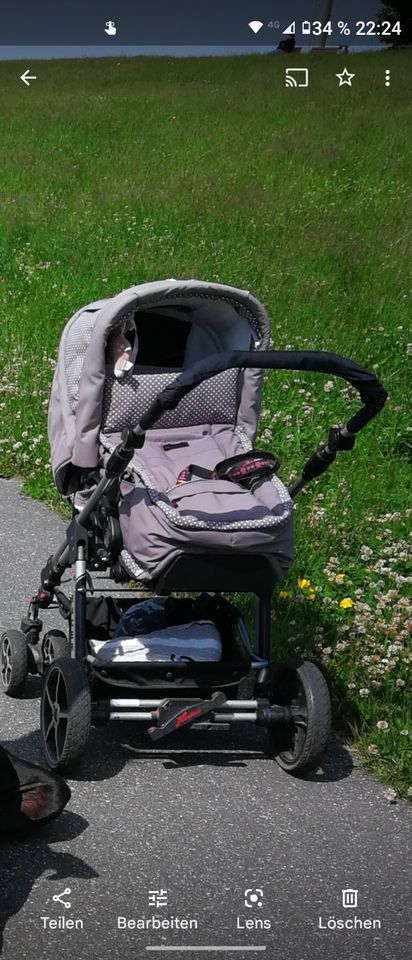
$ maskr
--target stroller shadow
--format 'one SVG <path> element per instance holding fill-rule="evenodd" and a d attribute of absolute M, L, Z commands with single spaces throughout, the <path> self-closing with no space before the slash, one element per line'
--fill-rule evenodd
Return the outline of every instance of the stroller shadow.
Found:
<path fill-rule="evenodd" d="M 319 783 L 331 783 L 346 779 L 352 774 L 354 767 L 353 759 L 349 750 L 333 735 L 330 739 L 328 744 L 320 767 L 315 771 L 307 775 L 303 778 L 308 782 Z"/>
<path fill-rule="evenodd" d="M 70 776 L 70 782 L 75 790 L 75 783 L 100 782 L 115 778 L 130 761 L 162 761 L 165 770 L 175 770 L 205 765 L 222 768 L 244 768 L 253 760 L 276 763 L 268 753 L 267 737 L 264 730 L 247 723 L 240 723 L 229 731 L 217 731 L 207 732 L 193 728 L 169 735 L 166 739 L 155 744 L 140 725 L 125 721 L 121 723 L 92 728 L 86 753 Z M 301 778 L 308 782 L 319 783 L 339 781 L 350 776 L 353 769 L 353 762 L 350 752 L 334 734 L 330 739 L 320 769 Z M 39 731 L 34 731 L 14 741 L 3 741 L 5 747 L 18 755 L 44 765 L 44 759 Z"/>
<path fill-rule="evenodd" d="M 108 780 L 114 778 L 123 768 L 127 760 L 127 753 L 118 735 L 119 731 L 114 731 L 110 725 L 109 728 L 97 728 L 92 728 L 86 752 L 76 767 L 67 778 L 71 783 L 82 782 L 95 782 Z M 36 730 L 24 735 L 17 740 L 1 740 L 4 747 L 23 759 L 29 758 L 32 762 L 45 766 L 46 764 L 42 748 L 40 731 Z"/>
<path fill-rule="evenodd" d="M 47 879 L 59 881 L 69 878 L 91 879 L 98 876 L 95 870 L 80 858 L 66 852 L 54 851 L 49 844 L 68 842 L 80 836 L 90 824 L 82 816 L 69 812 L 64 812 L 59 819 L 22 835 L 16 835 L 10 839 L 2 838 L 0 842 L 0 953 L 2 953 L 4 928 L 11 917 L 19 912 L 29 898 L 33 887 L 40 876 L 47 872 Z"/>
<path fill-rule="evenodd" d="M 182 734 L 168 737 L 167 745 L 157 746 L 151 743 L 148 738 L 143 744 L 129 743 L 125 744 L 126 754 L 131 755 L 138 761 L 162 761 L 165 769 L 170 770 L 209 765 L 214 767 L 231 768 L 235 767 L 246 768 L 249 761 L 258 760 L 275 764 L 274 760 L 266 750 L 266 737 L 263 731 L 235 731 L 229 739 L 228 735 L 215 733 L 212 736 L 193 730 L 186 732 L 184 740 Z M 333 735 L 330 739 L 319 769 L 300 778 L 308 782 L 319 783 L 335 782 L 345 779 L 351 775 L 354 766 L 350 751 Z M 245 746 L 246 732 L 249 732 L 249 744 Z"/>

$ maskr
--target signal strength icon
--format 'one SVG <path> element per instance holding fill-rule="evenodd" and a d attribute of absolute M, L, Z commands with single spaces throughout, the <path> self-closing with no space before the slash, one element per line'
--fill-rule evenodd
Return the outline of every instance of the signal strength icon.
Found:
<path fill-rule="evenodd" d="M 248 23 L 249 28 L 256 34 L 259 32 L 264 25 L 262 21 L 260 21 L 255 20 Z"/>

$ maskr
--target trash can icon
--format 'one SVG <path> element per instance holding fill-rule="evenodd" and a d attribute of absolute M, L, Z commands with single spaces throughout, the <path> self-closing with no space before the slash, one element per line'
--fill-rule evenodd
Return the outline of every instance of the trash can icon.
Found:
<path fill-rule="evenodd" d="M 344 908 L 356 908 L 358 904 L 358 890 L 348 888 L 342 890 L 342 904 Z"/>

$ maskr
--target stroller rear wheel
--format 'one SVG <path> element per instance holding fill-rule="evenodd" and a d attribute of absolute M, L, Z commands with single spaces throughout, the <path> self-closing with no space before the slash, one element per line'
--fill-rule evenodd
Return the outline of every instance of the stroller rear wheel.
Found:
<path fill-rule="evenodd" d="M 49 767 L 55 770 L 66 771 L 71 767 L 84 751 L 89 737 L 91 722 L 91 695 L 84 668 L 78 661 L 66 658 L 59 658 L 50 664 L 45 674 L 41 702 L 41 731 L 44 753 Z"/>
<path fill-rule="evenodd" d="M 55 660 L 62 657 L 70 657 L 70 643 L 69 639 L 63 631 L 55 629 L 49 631 L 44 635 L 42 643 L 43 663 L 45 669 Z"/>
<path fill-rule="evenodd" d="M 273 728 L 269 733 L 272 754 L 281 768 L 291 773 L 302 775 L 314 770 L 318 767 L 331 730 L 331 706 L 329 692 L 324 676 L 316 665 L 309 661 L 305 661 L 297 667 L 285 667 L 277 674 L 273 687 L 273 702 L 289 707 L 291 715 L 290 723 L 280 730 Z"/>
<path fill-rule="evenodd" d="M 2 688 L 7 695 L 11 697 L 21 697 L 29 670 L 28 651 L 25 634 L 17 630 L 9 630 L 3 634 L 0 643 L 0 672 Z"/>

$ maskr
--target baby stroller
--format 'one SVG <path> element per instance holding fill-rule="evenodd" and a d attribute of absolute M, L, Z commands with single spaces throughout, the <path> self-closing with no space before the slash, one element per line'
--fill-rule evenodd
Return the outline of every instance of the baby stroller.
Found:
<path fill-rule="evenodd" d="M 262 305 L 246 291 L 215 283 L 169 280 L 136 286 L 112 298 L 87 305 L 68 322 L 62 334 L 49 404 L 48 425 L 54 478 L 59 491 L 71 500 L 73 511 L 64 541 L 42 569 L 40 586 L 18 630 L 5 631 L 1 641 L 1 681 L 8 696 L 20 696 L 28 672 L 43 674 L 41 729 L 45 757 L 52 770 L 69 769 L 86 748 L 91 725 L 121 719 L 145 721 L 153 741 L 194 726 L 213 731 L 244 720 L 266 727 L 270 751 L 283 769 L 300 775 L 318 766 L 330 730 L 330 700 L 324 676 L 311 661 L 296 661 L 274 670 L 271 661 L 271 599 L 274 588 L 292 562 L 292 500 L 307 482 L 323 474 L 341 450 L 352 450 L 357 432 L 383 408 L 387 394 L 374 375 L 348 360 L 327 352 L 269 351 L 269 319 Z M 305 465 L 301 477 L 287 490 L 277 474 L 279 464 L 271 453 L 254 448 L 264 370 L 313 371 L 345 378 L 359 392 L 363 405 L 344 427 L 334 427 Z M 145 659 L 105 654 L 132 610 L 147 610 L 147 596 L 160 597 L 164 641 L 181 623 L 194 638 L 190 656 L 165 654 Z M 252 640 L 235 604 L 224 596 L 244 593 L 255 596 L 254 635 Z M 195 656 L 201 623 L 221 638 L 221 656 Z M 43 636 L 39 610 L 58 609 L 69 631 L 48 630 Z M 143 631 L 145 644 L 159 635 L 149 616 Z M 70 567 L 71 595 L 62 588 Z M 96 580 L 108 581 L 112 583 L 96 592 Z"/>

